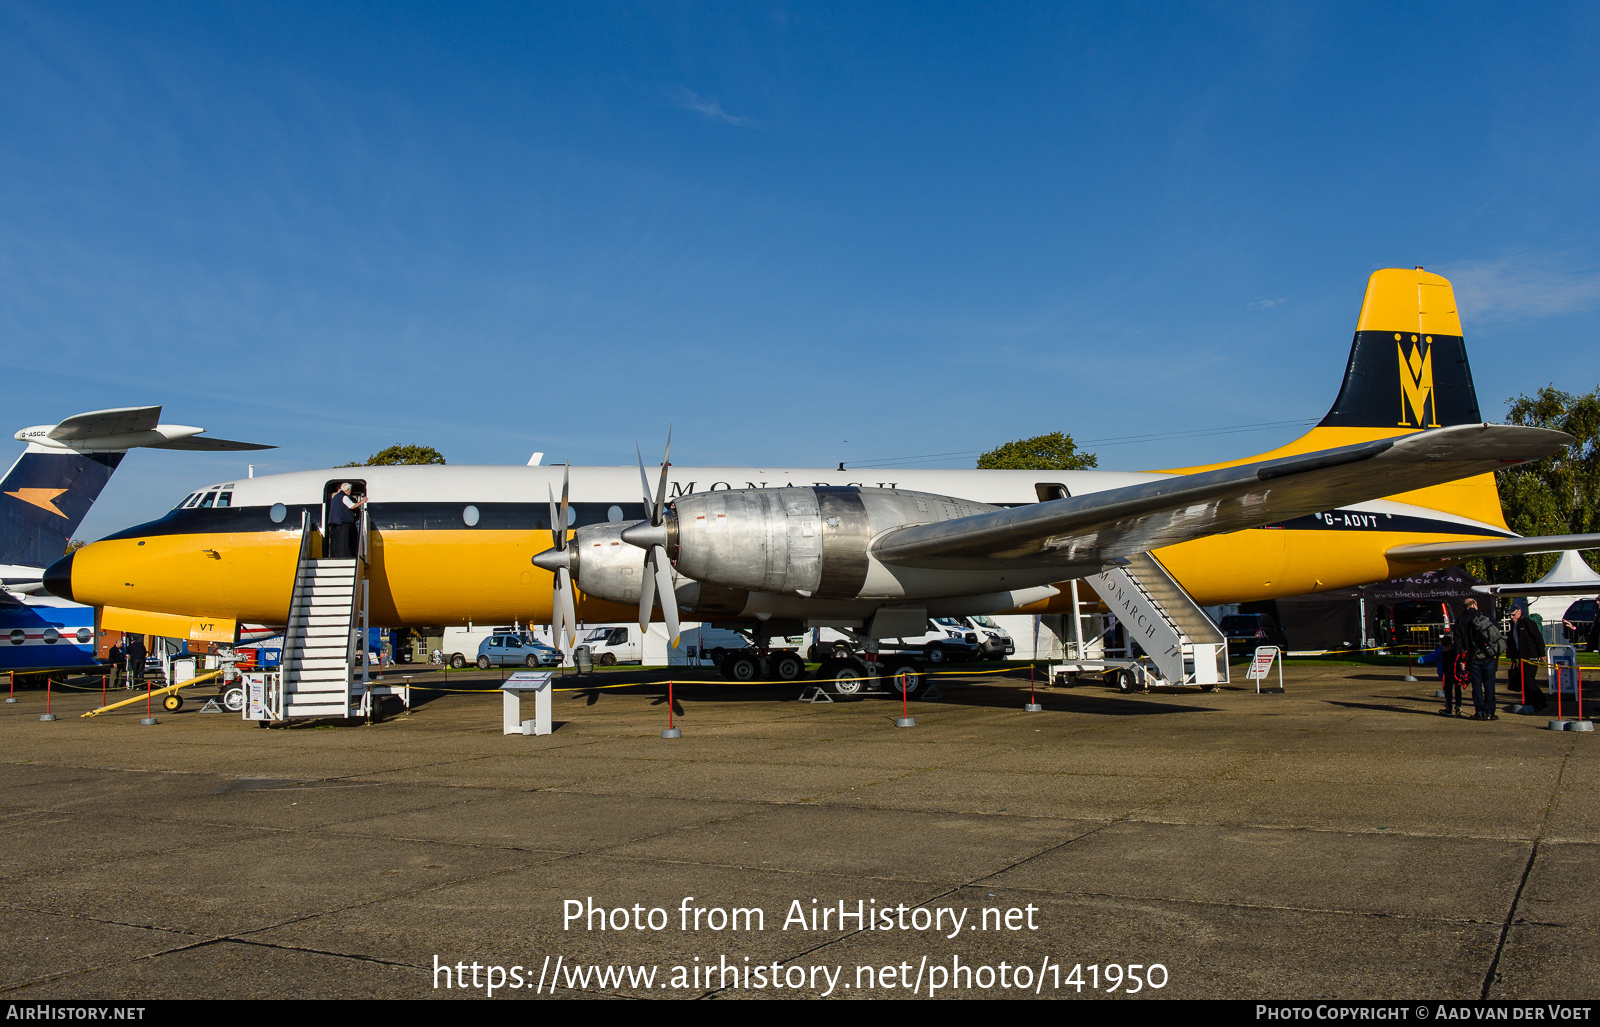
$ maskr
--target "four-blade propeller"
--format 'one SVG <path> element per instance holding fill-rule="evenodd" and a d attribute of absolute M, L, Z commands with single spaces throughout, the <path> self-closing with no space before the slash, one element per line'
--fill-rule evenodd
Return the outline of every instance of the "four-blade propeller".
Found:
<path fill-rule="evenodd" d="M 676 648 L 680 634 L 680 623 L 669 558 L 664 545 L 653 545 L 646 551 L 646 578 L 641 584 L 639 620 L 642 634 L 646 632 L 652 614 L 655 597 L 659 595 L 671 644 Z M 637 446 L 642 491 L 649 525 L 656 529 L 663 525 L 670 459 L 671 430 L 670 425 L 658 484 L 653 496 L 648 475 Z"/>
<path fill-rule="evenodd" d="M 576 642 L 577 629 L 570 564 L 570 546 L 568 537 L 569 493 L 570 466 L 564 471 L 562 496 L 558 507 L 552 491 L 548 488 L 553 549 L 557 556 L 551 569 L 555 572 L 553 583 L 552 610 L 552 630 L 557 646 L 565 655 L 569 655 Z"/>

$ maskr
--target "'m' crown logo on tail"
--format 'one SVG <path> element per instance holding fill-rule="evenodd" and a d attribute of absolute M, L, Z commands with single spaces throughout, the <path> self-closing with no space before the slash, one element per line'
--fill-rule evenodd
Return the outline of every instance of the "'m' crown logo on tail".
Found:
<path fill-rule="evenodd" d="M 1399 426 L 1424 427 L 1439 427 L 1437 404 L 1434 397 L 1432 336 L 1427 336 L 1420 340 L 1416 334 L 1409 337 L 1413 347 L 1408 351 L 1401 333 L 1395 333 L 1399 369 L 1399 378 L 1401 389 Z"/>

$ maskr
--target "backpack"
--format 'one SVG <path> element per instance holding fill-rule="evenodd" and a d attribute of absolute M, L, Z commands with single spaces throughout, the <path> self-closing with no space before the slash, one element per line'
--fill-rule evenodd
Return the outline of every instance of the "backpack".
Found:
<path fill-rule="evenodd" d="M 1483 659 L 1499 656 L 1504 650 L 1503 634 L 1498 626 L 1486 615 L 1480 612 L 1471 622 L 1474 636 L 1473 657 Z"/>

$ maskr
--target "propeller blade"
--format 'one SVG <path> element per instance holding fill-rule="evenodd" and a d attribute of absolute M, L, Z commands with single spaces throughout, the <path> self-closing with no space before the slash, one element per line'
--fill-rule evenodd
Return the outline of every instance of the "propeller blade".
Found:
<path fill-rule="evenodd" d="M 576 643 L 576 621 L 572 582 L 569 569 L 563 566 L 557 571 L 557 580 L 560 603 L 560 615 L 562 622 L 562 630 L 566 639 L 566 644 L 562 646 L 564 652 L 569 653 Z"/>
<path fill-rule="evenodd" d="M 654 571 L 655 589 L 650 591 L 659 591 L 665 620 L 671 645 L 676 646 L 681 632 L 681 628 L 668 556 L 664 546 L 653 546 L 650 555 L 650 563 Z"/>
<path fill-rule="evenodd" d="M 638 460 L 643 499 L 647 517 L 650 515 L 652 492 L 643 460 L 641 452 L 636 442 L 636 453 Z"/>
<path fill-rule="evenodd" d="M 664 506 L 668 484 L 668 477 L 670 465 L 671 426 L 669 425 L 666 448 L 661 468 L 661 473 L 653 507 L 650 511 L 651 522 L 652 526 L 660 526 L 663 522 Z M 647 489 L 646 498 L 649 503 L 649 494 Z"/>
<path fill-rule="evenodd" d="M 653 601 L 655 593 L 653 582 L 653 553 L 646 554 L 645 565 L 646 573 L 645 580 L 641 582 L 641 592 L 639 608 L 639 622 L 641 630 L 641 636 L 647 634 L 650 620 L 653 610 Z"/>
<path fill-rule="evenodd" d="M 562 548 L 565 548 L 566 538 L 566 532 L 570 523 L 569 518 L 569 486 L 570 464 L 564 466 L 563 489 L 560 506 L 560 528 L 562 540 Z"/>
<path fill-rule="evenodd" d="M 552 487 L 547 484 L 547 493 L 549 497 L 549 505 L 550 525 L 552 537 L 552 547 L 559 551 L 564 550 L 565 534 L 560 528 L 557 516 L 558 510 Z"/>

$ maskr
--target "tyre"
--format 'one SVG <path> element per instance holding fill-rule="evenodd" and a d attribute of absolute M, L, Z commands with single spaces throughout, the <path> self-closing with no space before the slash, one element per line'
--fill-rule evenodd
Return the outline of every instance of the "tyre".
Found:
<path fill-rule="evenodd" d="M 728 660 L 726 673 L 729 680 L 746 682 L 756 680 L 759 675 L 759 663 L 755 658 L 748 656 L 733 656 Z"/>
<path fill-rule="evenodd" d="M 886 667 L 888 691 L 897 696 L 903 694 L 908 698 L 914 697 L 922 691 L 926 684 L 926 676 L 921 666 L 913 661 L 898 661 Z"/>
<path fill-rule="evenodd" d="M 163 697 L 162 703 L 163 709 L 169 712 L 175 712 L 181 709 L 184 703 L 183 697 L 177 693 L 170 693 Z"/>
<path fill-rule="evenodd" d="M 868 683 L 865 669 L 854 661 L 841 661 L 832 661 L 819 672 L 819 678 L 833 694 L 845 696 L 858 695 L 865 691 Z"/>
<path fill-rule="evenodd" d="M 804 665 L 797 654 L 780 654 L 772 658 L 773 676 L 782 681 L 791 681 L 799 679 L 804 674 Z"/>
<path fill-rule="evenodd" d="M 245 706 L 245 689 L 239 685 L 234 685 L 224 689 L 221 698 L 222 706 L 228 711 L 234 713 L 241 713 Z"/>
<path fill-rule="evenodd" d="M 462 669 L 467 665 L 463 654 L 459 653 L 455 653 L 450 657 L 449 664 L 453 669 Z"/>
<path fill-rule="evenodd" d="M 1114 681 L 1119 691 L 1123 693 L 1131 693 L 1137 690 L 1137 678 L 1135 672 L 1130 668 L 1123 668 L 1115 673 Z"/>
<path fill-rule="evenodd" d="M 535 655 L 530 655 L 526 657 L 524 662 L 526 667 L 535 668 L 539 666 L 539 658 Z"/>
<path fill-rule="evenodd" d="M 618 661 L 616 653 L 603 653 L 599 662 L 604 666 L 616 666 Z"/>
<path fill-rule="evenodd" d="M 946 662 L 948 658 L 947 652 L 942 645 L 930 645 L 924 650 L 924 655 L 928 663 L 937 665 Z"/>
<path fill-rule="evenodd" d="M 476 664 L 479 669 L 485 670 L 490 669 L 491 665 L 489 657 L 480 655 L 477 659 Z"/>

